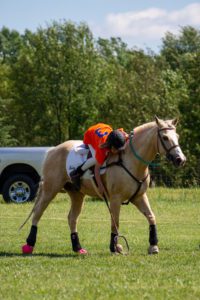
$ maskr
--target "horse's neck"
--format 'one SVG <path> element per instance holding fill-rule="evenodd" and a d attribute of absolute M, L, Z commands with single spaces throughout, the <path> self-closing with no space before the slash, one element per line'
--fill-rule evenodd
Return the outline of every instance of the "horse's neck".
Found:
<path fill-rule="evenodd" d="M 132 141 L 134 148 L 139 156 L 144 160 L 148 162 L 152 161 L 154 159 L 157 152 L 157 128 L 155 122 L 152 122 L 135 128 L 134 133 L 133 139 Z M 129 146 L 128 149 L 128 159 L 133 161 L 133 166 L 134 170 L 136 170 L 138 174 L 142 176 L 142 173 L 145 173 L 148 166 L 143 163 L 142 161 L 135 157 Z"/>

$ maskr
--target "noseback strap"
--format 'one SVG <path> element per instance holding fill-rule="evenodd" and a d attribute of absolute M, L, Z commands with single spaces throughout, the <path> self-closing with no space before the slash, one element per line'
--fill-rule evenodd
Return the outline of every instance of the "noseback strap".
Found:
<path fill-rule="evenodd" d="M 173 130 L 176 128 L 168 127 L 163 127 L 165 128 L 158 129 L 158 136 L 161 143 L 166 152 L 166 154 L 169 154 L 170 153 L 172 149 L 179 147 L 180 147 L 179 144 L 176 144 L 171 147 L 168 149 L 165 144 L 161 135 L 160 134 L 161 131 L 168 130 Z"/>

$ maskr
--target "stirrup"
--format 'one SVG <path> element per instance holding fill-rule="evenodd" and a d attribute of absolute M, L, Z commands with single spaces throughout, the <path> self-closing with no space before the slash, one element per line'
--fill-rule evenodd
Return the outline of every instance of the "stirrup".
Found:
<path fill-rule="evenodd" d="M 81 169 L 82 165 L 78 167 L 77 168 L 70 172 L 70 176 L 73 181 L 73 178 L 81 177 L 83 175 L 84 171 Z"/>
<path fill-rule="evenodd" d="M 81 190 L 80 189 L 81 184 L 80 179 L 80 174 L 76 168 L 75 170 L 73 170 L 70 174 L 70 176 L 72 183 L 77 191 Z"/>

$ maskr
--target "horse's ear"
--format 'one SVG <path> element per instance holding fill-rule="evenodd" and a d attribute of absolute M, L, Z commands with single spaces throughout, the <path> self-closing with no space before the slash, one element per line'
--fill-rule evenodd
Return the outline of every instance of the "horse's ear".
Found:
<path fill-rule="evenodd" d="M 162 125 L 161 121 L 155 114 L 155 120 L 157 124 L 157 125 L 161 127 Z"/>
<path fill-rule="evenodd" d="M 172 121 L 172 125 L 174 125 L 176 127 L 179 121 L 179 119 L 178 118 L 174 118 Z"/>

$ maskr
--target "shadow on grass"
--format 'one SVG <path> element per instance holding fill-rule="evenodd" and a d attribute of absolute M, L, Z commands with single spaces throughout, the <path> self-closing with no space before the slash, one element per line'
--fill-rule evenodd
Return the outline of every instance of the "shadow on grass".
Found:
<path fill-rule="evenodd" d="M 127 255 L 113 254 L 107 251 L 103 252 L 99 252 L 87 253 L 86 255 L 75 253 L 64 254 L 52 253 L 44 253 L 42 252 L 30 254 L 25 254 L 14 252 L 16 253 L 12 252 L 0 251 L 0 260 L 1 258 L 18 257 L 25 257 L 25 258 L 29 257 L 34 258 L 32 257 L 37 257 L 56 258 L 60 259 L 65 258 L 74 258 L 83 259 L 88 257 L 92 258 L 99 257 L 103 258 L 114 257 L 112 258 L 119 257 L 129 257 L 131 256 L 131 252 Z"/>
<path fill-rule="evenodd" d="M 57 258 L 80 258 L 88 256 L 89 255 L 82 255 L 74 253 L 69 254 L 65 254 L 49 253 L 45 253 L 27 254 L 18 253 L 6 252 L 0 252 L 0 258 L 6 257 L 4 258 L 11 257 L 40 257 Z"/>

